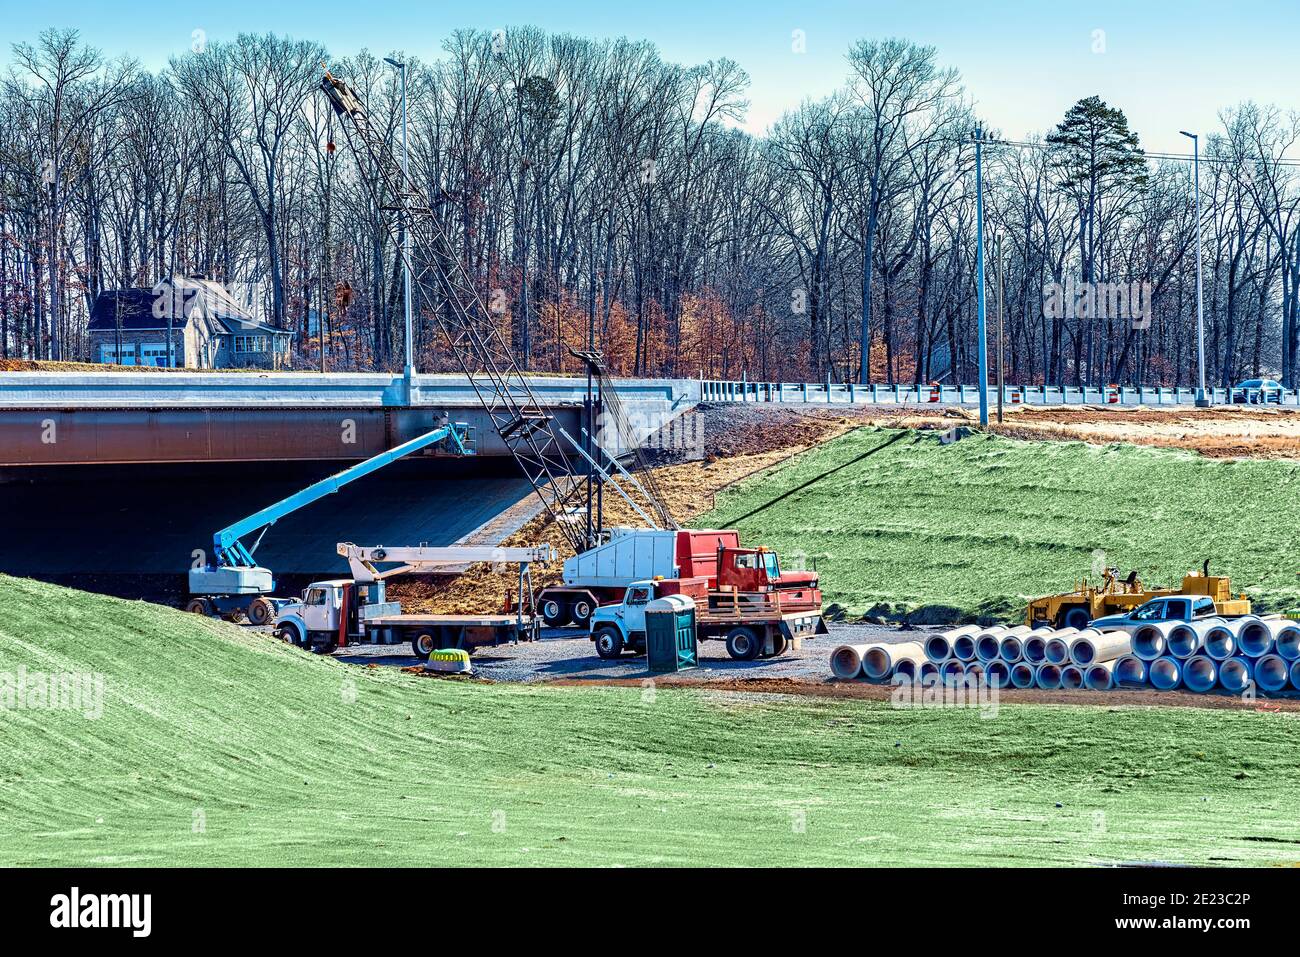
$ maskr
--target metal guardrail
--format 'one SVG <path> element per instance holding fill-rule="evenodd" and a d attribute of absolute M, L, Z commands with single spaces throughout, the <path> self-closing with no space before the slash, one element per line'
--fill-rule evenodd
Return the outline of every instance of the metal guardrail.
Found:
<path fill-rule="evenodd" d="M 768 403 L 924 406 L 935 405 L 979 405 L 979 391 L 976 385 L 953 386 L 762 382 L 719 380 L 699 380 L 700 400 L 704 402 L 737 403 Z M 1120 386 L 1098 388 L 1063 386 L 1004 386 L 1004 405 L 1102 405 L 1147 406 L 1194 405 L 1196 390 L 1188 387 Z M 1281 397 L 1281 406 L 1300 407 L 1300 390 L 1283 390 Z M 1231 405 L 1231 390 L 1217 388 L 1210 390 L 1214 405 Z M 988 405 L 996 406 L 997 386 L 986 388 Z"/>

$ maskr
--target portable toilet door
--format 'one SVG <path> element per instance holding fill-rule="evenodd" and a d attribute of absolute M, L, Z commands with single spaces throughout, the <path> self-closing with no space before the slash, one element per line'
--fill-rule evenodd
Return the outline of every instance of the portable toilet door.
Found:
<path fill-rule="evenodd" d="M 648 668 L 652 672 L 675 672 L 698 667 L 698 647 L 695 616 L 695 601 L 688 596 L 676 594 L 655 599 L 646 605 L 646 644 Z"/>

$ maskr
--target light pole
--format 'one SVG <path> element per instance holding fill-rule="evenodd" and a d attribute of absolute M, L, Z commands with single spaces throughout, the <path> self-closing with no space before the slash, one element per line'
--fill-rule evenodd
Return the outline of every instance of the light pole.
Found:
<path fill-rule="evenodd" d="M 413 330 L 410 249 L 410 232 L 407 220 L 407 207 L 402 205 L 400 222 L 402 251 L 404 265 L 405 361 L 404 373 L 409 400 L 415 371 L 413 359 Z M 403 156 L 402 163 L 403 181 L 402 186 L 404 190 L 409 180 L 409 156 L 407 126 L 407 72 L 405 63 L 386 57 L 384 61 L 400 71 L 402 88 L 402 138 Z"/>
<path fill-rule="evenodd" d="M 1207 407 L 1212 404 L 1206 388 L 1203 306 L 1203 285 L 1201 223 L 1201 211 L 1199 191 L 1199 143 L 1197 135 L 1186 131 L 1180 131 L 1181 135 L 1191 138 L 1194 145 L 1194 163 L 1193 172 L 1196 222 L 1197 266 L 1197 318 L 1199 387 L 1195 402 L 1196 407 Z"/>
<path fill-rule="evenodd" d="M 988 426 L 986 316 L 982 189 L 982 154 L 981 149 L 983 134 L 981 127 L 976 127 L 974 134 L 976 154 L 976 205 L 977 259 L 977 331 L 978 381 L 980 421 L 981 426 Z"/>

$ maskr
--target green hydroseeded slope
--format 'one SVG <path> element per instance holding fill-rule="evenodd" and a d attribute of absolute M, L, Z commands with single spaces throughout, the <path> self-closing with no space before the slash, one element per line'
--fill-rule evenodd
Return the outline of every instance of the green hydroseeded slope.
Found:
<path fill-rule="evenodd" d="M 877 703 L 639 688 L 547 688 L 454 683 L 313 657 L 237 627 L 173 611 L 0 576 L 0 681 L 64 670 L 102 674 L 106 693 L 97 719 L 68 710 L 0 709 L 0 864 L 184 865 L 695 864 L 1080 864 L 1125 861 L 1284 863 L 1300 859 L 1294 797 L 1300 782 L 1300 756 L 1290 715 L 1004 705 L 988 718 L 973 710 L 901 710 Z"/>
<path fill-rule="evenodd" d="M 1194 453 L 1118 444 L 1101 447 L 1077 442 L 1026 442 L 979 434 L 945 446 L 934 432 L 905 433 L 900 440 L 737 522 L 738 518 L 876 447 L 898 433 L 869 429 L 852 432 L 720 493 L 715 511 L 696 520 L 701 527 L 739 527 L 744 539 L 777 548 L 788 566 L 801 558 L 819 571 L 826 599 L 861 613 L 881 603 L 973 615 L 1021 616 L 1029 598 L 1069 590 L 1104 564 L 1138 570 L 1147 585 L 1171 585 L 1210 557 L 1212 573 L 1232 576 L 1234 591 L 1247 593 L 1264 610 L 1283 610 L 1299 603 L 1300 466 L 1291 462 L 1206 459 Z"/>

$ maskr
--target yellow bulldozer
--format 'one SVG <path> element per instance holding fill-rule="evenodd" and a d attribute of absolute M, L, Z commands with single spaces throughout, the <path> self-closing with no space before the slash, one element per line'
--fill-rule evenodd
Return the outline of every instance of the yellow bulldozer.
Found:
<path fill-rule="evenodd" d="M 1233 598 L 1230 577 L 1209 575 L 1209 563 L 1207 559 L 1200 572 L 1187 573 L 1178 588 L 1146 588 L 1135 571 L 1122 579 L 1117 568 L 1106 568 L 1101 585 L 1094 585 L 1084 579 L 1074 591 L 1042 597 L 1028 603 L 1026 622 L 1031 627 L 1044 626 L 1083 628 L 1094 619 L 1108 615 L 1125 613 L 1154 598 L 1176 595 L 1208 596 L 1214 600 L 1217 615 L 1237 616 L 1251 614 L 1251 604 L 1244 594 Z"/>

